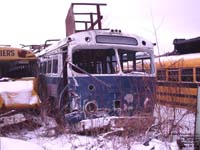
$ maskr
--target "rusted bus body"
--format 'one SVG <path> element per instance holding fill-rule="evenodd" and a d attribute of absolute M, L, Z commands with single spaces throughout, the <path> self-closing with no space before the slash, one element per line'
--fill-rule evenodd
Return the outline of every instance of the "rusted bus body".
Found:
<path fill-rule="evenodd" d="M 29 108 L 35 108 L 35 107 L 40 105 L 40 100 L 38 94 L 38 90 L 37 69 L 37 59 L 36 57 L 31 51 L 19 48 L 9 47 L 0 47 L 0 112 L 2 113 L 12 109 L 17 110 L 19 110 Z"/>
<path fill-rule="evenodd" d="M 38 55 L 40 66 L 41 89 L 45 95 L 42 95 L 43 99 L 49 98 L 54 101 L 54 107 L 58 106 L 67 113 L 66 118 L 67 121 L 72 122 L 80 121 L 84 119 L 108 116 L 123 116 L 146 115 L 152 116 L 153 112 L 155 95 L 155 70 L 153 48 L 153 44 L 145 39 L 135 35 L 127 34 L 120 32 L 101 30 L 90 30 L 87 31 L 75 33 L 41 51 Z M 148 59 L 149 70 L 144 69 L 144 64 Z"/>
<path fill-rule="evenodd" d="M 157 77 L 157 85 L 156 90 L 157 92 L 156 97 L 157 101 L 166 105 L 170 105 L 174 107 L 181 107 L 186 108 L 193 111 L 196 111 L 197 97 L 197 89 L 200 84 L 200 64 L 199 53 L 195 53 L 191 54 L 175 55 L 169 56 L 165 56 L 157 58 L 156 57 Z"/>

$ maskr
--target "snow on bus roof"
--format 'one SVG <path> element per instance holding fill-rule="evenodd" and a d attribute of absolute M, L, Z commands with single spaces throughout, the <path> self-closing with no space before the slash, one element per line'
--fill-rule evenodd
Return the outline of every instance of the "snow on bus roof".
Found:
<path fill-rule="evenodd" d="M 62 47 L 68 46 L 70 44 L 77 44 L 77 45 L 82 43 L 83 44 L 90 45 L 89 42 L 91 42 L 92 44 L 96 44 L 96 35 L 114 36 L 119 37 L 135 38 L 137 41 L 137 45 L 133 44 L 134 45 L 129 44 L 117 43 L 115 44 L 118 44 L 130 46 L 135 46 L 147 49 L 153 50 L 154 44 L 151 42 L 140 36 L 133 34 L 123 33 L 119 30 L 116 31 L 112 30 L 88 30 L 86 31 L 78 32 L 70 35 L 67 37 L 54 43 L 46 48 L 42 50 L 37 54 L 35 55 L 40 56 L 41 56 L 45 54 L 50 53 L 53 51 Z M 115 43 L 104 43 L 104 45 L 108 44 L 110 45 Z M 98 44 L 102 44 L 103 45 L 102 43 L 98 43 Z M 89 38 L 88 40 L 86 39 Z M 93 40 L 93 43 L 92 42 Z"/>
<path fill-rule="evenodd" d="M 79 41 L 80 39 L 80 38 L 88 36 L 90 37 L 91 36 L 102 35 L 109 36 L 113 35 L 114 36 L 131 37 L 136 39 L 137 40 L 139 44 L 138 45 L 149 47 L 153 48 L 154 44 L 148 40 L 144 38 L 141 36 L 139 36 L 135 34 L 129 33 L 125 33 L 120 30 L 87 30 L 89 31 L 78 32 L 71 35 L 69 37 L 72 39 L 76 37 L 77 37 Z M 85 41 L 85 38 L 84 39 Z M 144 42 L 146 43 L 143 43 Z"/>

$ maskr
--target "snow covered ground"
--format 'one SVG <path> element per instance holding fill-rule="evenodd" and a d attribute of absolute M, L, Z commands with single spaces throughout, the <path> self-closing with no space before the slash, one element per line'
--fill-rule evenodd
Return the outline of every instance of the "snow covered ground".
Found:
<path fill-rule="evenodd" d="M 45 150 L 40 146 L 39 145 L 32 143 L 34 142 L 28 142 L 23 140 L 8 138 L 4 137 L 0 137 L 0 150 L 12 150 L 16 149 L 23 150 Z"/>
<path fill-rule="evenodd" d="M 73 150 L 77 149 L 78 150 L 100 150 L 98 149 L 107 150 L 114 150 L 119 149 L 128 150 L 153 150 L 151 149 L 160 150 L 177 150 L 179 149 L 176 142 L 169 143 L 167 142 L 160 142 L 162 141 L 156 139 L 152 139 L 149 143 L 144 145 L 144 144 L 140 142 L 136 142 L 134 139 L 125 137 L 120 137 L 114 136 L 109 138 L 105 138 L 101 136 L 96 137 L 90 136 L 82 136 L 74 134 L 70 134 L 64 135 L 64 134 L 57 137 L 34 137 L 34 136 L 29 139 L 25 140 L 6 138 L 1 137 L 0 140 L 0 149 L 3 150 L 9 150 L 16 149 L 23 150 L 27 149 L 32 150 Z M 30 137 L 30 135 L 32 134 L 28 133 Z"/>
<path fill-rule="evenodd" d="M 0 150 L 6 150 L 15 149 L 24 150 L 22 149 L 39 150 L 43 149 L 46 150 L 84 150 L 117 150 L 115 149 L 131 150 L 179 150 L 179 147 L 177 143 L 177 139 L 182 141 L 186 143 L 184 150 L 192 150 L 194 149 L 192 140 L 184 137 L 188 136 L 193 137 L 194 133 L 195 121 L 195 117 L 194 113 L 187 111 L 183 109 L 176 109 L 176 110 L 163 106 L 159 108 L 156 108 L 154 114 L 156 118 L 154 128 L 153 130 L 144 132 L 140 134 L 136 133 L 126 134 L 120 134 L 120 136 L 115 134 L 109 134 L 110 132 L 103 133 L 96 135 L 81 135 L 69 133 L 69 131 L 63 131 L 63 133 L 55 134 L 54 130 L 48 130 L 44 127 L 37 128 L 33 130 L 24 129 L 4 135 L 12 139 L 1 137 L 0 140 Z M 18 139 L 23 140 L 22 142 Z"/>

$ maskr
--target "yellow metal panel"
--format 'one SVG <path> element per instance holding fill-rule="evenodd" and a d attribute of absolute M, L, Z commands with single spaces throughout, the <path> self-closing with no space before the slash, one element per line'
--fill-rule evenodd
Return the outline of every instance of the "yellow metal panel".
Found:
<path fill-rule="evenodd" d="M 4 61 L 17 60 L 25 60 L 23 59 L 27 60 L 36 59 L 36 57 L 32 51 L 18 48 L 8 47 L 0 47 L 0 61 Z"/>
<path fill-rule="evenodd" d="M 3 99 L 0 98 L 0 110 L 3 106 Z"/>
<path fill-rule="evenodd" d="M 180 97 L 172 95 L 161 95 L 157 94 L 156 97 L 157 103 L 159 103 L 173 107 L 182 108 L 186 108 L 190 110 L 195 111 L 197 102 L 197 99 L 193 98 L 185 97 Z"/>
<path fill-rule="evenodd" d="M 157 86 L 156 89 L 157 92 L 161 92 L 175 94 L 180 94 L 193 95 L 197 95 L 197 88 L 191 88 L 177 87 L 163 86 Z"/>
<path fill-rule="evenodd" d="M 200 59 L 198 58 L 188 58 L 185 56 L 181 56 L 181 54 L 178 58 L 178 56 L 168 56 L 164 58 L 160 57 L 162 58 L 155 58 L 157 59 L 156 64 L 157 69 L 164 68 L 182 68 L 182 67 L 184 68 L 193 67 L 191 68 L 196 67 L 200 67 Z M 160 61 L 157 60 L 160 59 Z"/>

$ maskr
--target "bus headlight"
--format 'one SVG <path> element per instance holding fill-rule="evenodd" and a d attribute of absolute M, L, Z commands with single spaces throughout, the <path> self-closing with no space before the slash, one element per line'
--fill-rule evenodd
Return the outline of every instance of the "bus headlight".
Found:
<path fill-rule="evenodd" d="M 85 112 L 87 113 L 96 112 L 98 107 L 97 106 L 95 102 L 96 101 L 89 101 L 91 102 L 87 102 L 85 105 Z"/>
<path fill-rule="evenodd" d="M 91 40 L 91 38 L 89 37 L 85 37 L 85 41 L 88 42 L 92 41 Z"/>

